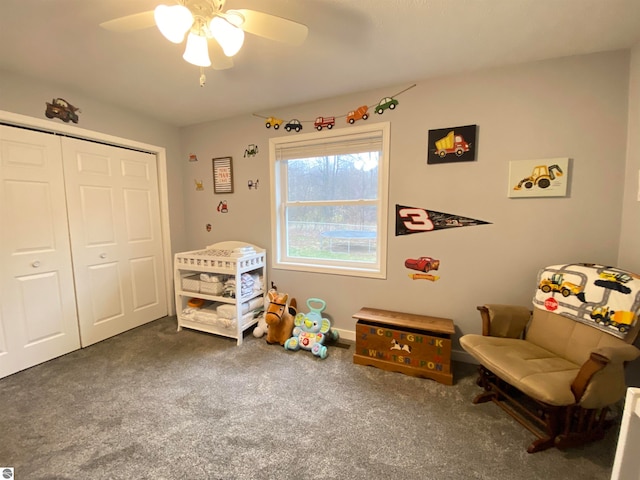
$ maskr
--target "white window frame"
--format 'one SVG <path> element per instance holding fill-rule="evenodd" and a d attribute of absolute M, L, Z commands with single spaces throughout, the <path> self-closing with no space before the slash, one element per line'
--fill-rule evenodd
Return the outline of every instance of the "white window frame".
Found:
<path fill-rule="evenodd" d="M 380 122 L 304 134 L 295 134 L 269 139 L 270 170 L 272 251 L 271 260 L 272 268 L 278 269 L 386 279 L 387 252 L 389 169 L 389 160 L 390 126 L 389 122 Z M 282 163 L 277 157 L 277 150 L 282 146 L 303 145 L 307 143 L 337 142 L 342 137 L 346 140 L 360 135 L 380 132 L 382 142 L 381 155 L 378 166 L 378 196 L 377 200 L 353 202 L 354 204 L 365 205 L 369 203 L 377 206 L 377 235 L 376 262 L 364 265 L 357 262 L 303 259 L 287 257 L 285 239 L 286 215 L 286 207 L 295 205 L 295 202 L 286 203 L 286 189 L 283 184 L 286 180 Z M 341 200 L 341 204 L 348 203 Z"/>

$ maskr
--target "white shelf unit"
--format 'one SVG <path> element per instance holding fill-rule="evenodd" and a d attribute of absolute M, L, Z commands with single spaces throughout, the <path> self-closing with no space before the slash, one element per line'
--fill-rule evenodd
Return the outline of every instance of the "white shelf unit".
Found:
<path fill-rule="evenodd" d="M 236 339 L 238 346 L 242 344 L 244 331 L 256 324 L 258 320 L 257 316 L 251 316 L 243 312 L 243 303 L 259 303 L 261 308 L 264 303 L 267 282 L 266 273 L 266 254 L 265 250 L 248 243 L 233 241 L 226 241 L 209 246 L 205 249 L 174 254 L 174 267 L 175 294 L 178 329 L 187 328 Z M 191 298 L 197 298 L 212 302 L 216 305 L 222 304 L 235 305 L 235 325 L 225 325 L 204 323 L 182 314 Z M 221 295 L 213 295 L 184 289 L 184 279 L 188 277 L 194 277 L 198 278 L 201 273 L 220 275 L 226 278 L 235 276 L 235 298 Z M 258 274 L 262 279 L 261 288 L 241 296 L 242 275 L 246 273 L 253 275 Z M 240 249 L 245 249 L 250 246 L 254 252 L 239 254 L 235 253 Z"/>

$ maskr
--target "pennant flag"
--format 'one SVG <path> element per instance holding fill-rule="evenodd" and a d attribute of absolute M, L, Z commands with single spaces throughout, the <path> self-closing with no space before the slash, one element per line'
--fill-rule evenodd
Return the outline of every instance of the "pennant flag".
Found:
<path fill-rule="evenodd" d="M 398 205 L 396 203 L 396 236 L 427 232 L 437 230 L 459 227 L 472 226 L 492 223 L 490 222 L 464 217 L 457 215 L 433 211 L 420 208 Z"/>

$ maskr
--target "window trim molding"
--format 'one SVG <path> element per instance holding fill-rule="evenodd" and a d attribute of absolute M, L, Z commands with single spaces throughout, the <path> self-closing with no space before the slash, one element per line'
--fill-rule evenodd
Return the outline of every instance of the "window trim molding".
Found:
<path fill-rule="evenodd" d="M 388 217 L 390 146 L 390 122 L 379 122 L 339 129 L 324 130 L 317 132 L 269 138 L 270 201 L 271 231 L 272 248 L 271 265 L 272 269 L 353 276 L 380 279 L 386 279 L 387 259 Z M 276 152 L 277 146 L 289 143 L 313 142 L 331 139 L 342 136 L 356 135 L 375 131 L 381 132 L 382 141 L 381 158 L 378 167 L 378 217 L 377 221 L 379 234 L 377 240 L 378 261 L 373 269 L 368 266 L 359 268 L 353 263 L 347 263 L 343 266 L 337 265 L 325 265 L 313 263 L 305 263 L 303 259 L 294 262 L 285 260 L 281 258 L 282 227 L 281 222 L 284 215 L 281 194 L 278 184 L 278 180 Z"/>

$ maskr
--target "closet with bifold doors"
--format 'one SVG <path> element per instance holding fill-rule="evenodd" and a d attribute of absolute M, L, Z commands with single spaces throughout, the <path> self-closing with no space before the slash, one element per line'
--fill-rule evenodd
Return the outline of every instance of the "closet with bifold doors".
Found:
<path fill-rule="evenodd" d="M 74 138 L 9 126 L 0 125 L 0 378 L 110 337 L 127 330 L 167 315 L 167 310 L 156 157 L 151 154 Z"/>

